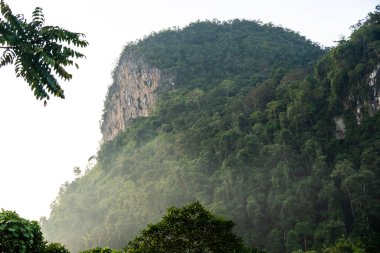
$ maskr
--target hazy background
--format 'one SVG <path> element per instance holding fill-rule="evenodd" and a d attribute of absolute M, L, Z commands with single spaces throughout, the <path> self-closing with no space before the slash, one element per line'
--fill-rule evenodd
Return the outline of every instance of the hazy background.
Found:
<path fill-rule="evenodd" d="M 96 154 L 101 138 L 99 123 L 107 88 L 111 83 L 111 72 L 124 45 L 128 42 L 142 38 L 152 32 L 175 26 L 183 27 L 193 21 L 209 19 L 229 20 L 237 18 L 269 22 L 289 28 L 324 46 L 334 46 L 342 35 L 349 36 L 351 26 L 371 12 L 380 1 L 374 0 L 242 0 L 175 0 L 109 0 L 105 1 L 95 0 L 68 0 L 64 1 L 52 0 L 5 0 L 15 13 L 23 13 L 28 20 L 37 5 L 43 8 L 47 25 L 57 25 L 72 31 L 86 33 L 90 46 L 83 51 L 88 58 L 80 61 L 80 70 L 73 70 L 74 78 L 69 82 L 61 82 L 65 90 L 66 100 L 52 98 L 45 108 L 42 102 L 35 99 L 27 84 L 21 79 L 16 79 L 12 65 L 0 70 L 0 208 L 15 210 L 22 216 L 31 219 L 49 215 L 49 206 L 56 196 L 61 184 L 74 178 L 72 169 L 78 165 L 84 170 L 89 157 Z"/>

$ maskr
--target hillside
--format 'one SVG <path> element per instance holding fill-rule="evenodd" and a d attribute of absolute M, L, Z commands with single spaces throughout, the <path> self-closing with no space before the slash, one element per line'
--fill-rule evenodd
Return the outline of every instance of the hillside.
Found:
<path fill-rule="evenodd" d="M 342 40 L 338 46 L 328 51 L 287 29 L 245 20 L 236 20 L 228 22 L 209 21 L 193 23 L 182 29 L 171 29 L 156 33 L 125 47 L 113 75 L 114 79 L 106 98 L 102 124 L 105 139 L 98 152 L 96 165 L 72 183 L 63 186 L 57 200 L 53 204 L 50 218 L 41 222 L 46 239 L 63 243 L 74 251 L 99 245 L 121 248 L 148 223 L 155 222 L 171 204 L 178 206 L 197 200 L 216 213 L 229 217 L 236 223 L 235 231 L 250 245 L 273 252 L 318 249 L 332 244 L 344 234 L 365 243 L 370 253 L 380 249 L 377 239 L 380 231 L 380 176 L 380 77 L 380 37 L 379 12 L 375 12 L 355 28 L 350 40 Z"/>

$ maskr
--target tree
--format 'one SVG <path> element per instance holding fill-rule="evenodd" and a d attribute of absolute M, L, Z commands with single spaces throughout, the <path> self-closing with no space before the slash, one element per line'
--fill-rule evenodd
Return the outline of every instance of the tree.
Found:
<path fill-rule="evenodd" d="M 103 249 L 99 247 L 97 247 L 92 249 L 91 249 L 80 252 L 81 253 L 122 253 L 122 252 L 117 250 L 113 250 L 107 247 Z"/>
<path fill-rule="evenodd" d="M 360 241 L 352 240 L 353 239 L 343 237 L 339 240 L 335 242 L 336 243 L 322 250 L 324 251 L 321 252 L 326 253 L 344 253 L 348 252 L 357 253 L 365 253 L 364 247 Z"/>
<path fill-rule="evenodd" d="M 0 252 L 15 253 L 40 253 L 44 251 L 45 244 L 42 233 L 39 226 L 37 222 L 28 220 L 21 218 L 16 212 L 2 210 L 0 213 Z"/>
<path fill-rule="evenodd" d="M 70 253 L 70 251 L 69 250 L 65 248 L 65 246 L 59 243 L 50 243 L 45 246 L 45 249 L 43 253 Z"/>
<path fill-rule="evenodd" d="M 71 45 L 82 48 L 87 46 L 88 42 L 83 39 L 84 34 L 71 32 L 56 26 L 44 26 L 45 20 L 41 8 L 37 7 L 32 14 L 32 21 L 28 22 L 23 15 L 17 14 L 13 14 L 9 6 L 2 0 L 0 2 L 0 47 L 3 51 L 0 60 L 0 68 L 10 64 L 14 64 L 17 77 L 22 77 L 29 85 L 34 93 L 34 96 L 39 100 L 43 99 L 48 100 L 50 94 L 64 99 L 64 92 L 58 82 L 57 77 L 65 80 L 69 80 L 73 77 L 64 67 L 75 65 L 78 69 L 78 65 L 72 60 L 76 58 L 83 58 L 84 55 L 70 47 Z"/>
<path fill-rule="evenodd" d="M 242 240 L 235 235 L 232 231 L 234 224 L 233 222 L 214 215 L 203 207 L 198 201 L 180 208 L 171 207 L 161 221 L 155 224 L 149 226 L 140 233 L 135 239 L 131 240 L 125 248 L 126 253 L 149 252 L 155 253 L 164 252 L 190 252 L 198 253 L 207 252 L 216 252 L 220 253 L 227 252 L 242 252 L 244 249 Z"/>
<path fill-rule="evenodd" d="M 370 214 L 375 210 L 374 203 L 376 203 L 376 197 L 370 196 L 374 193 L 371 192 L 371 186 L 375 186 L 375 181 L 376 175 L 371 171 L 366 169 L 364 165 L 363 168 L 356 171 L 352 168 L 353 166 L 348 160 L 344 160 L 342 161 L 338 161 L 331 175 L 333 177 L 341 181 L 340 184 L 340 188 L 346 193 L 349 200 L 352 218 L 354 224 L 360 229 L 364 231 L 369 232 L 371 223 Z"/>
<path fill-rule="evenodd" d="M 81 175 L 82 171 L 79 166 L 75 166 L 73 169 L 73 172 L 76 177 L 79 177 Z"/>
<path fill-rule="evenodd" d="M 22 218 L 15 212 L 11 211 L 7 211 L 2 209 L 0 213 L 0 253 L 70 253 L 70 251 L 63 245 L 59 243 L 49 243 L 44 240 L 39 224 L 35 221 L 30 221 L 26 219 Z"/>

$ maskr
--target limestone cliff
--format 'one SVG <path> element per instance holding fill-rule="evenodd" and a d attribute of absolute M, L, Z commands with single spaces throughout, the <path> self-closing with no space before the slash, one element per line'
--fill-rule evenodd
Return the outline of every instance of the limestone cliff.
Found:
<path fill-rule="evenodd" d="M 367 94 L 363 99 L 361 92 L 357 92 L 357 94 L 350 94 L 346 100 L 344 106 L 346 110 L 351 110 L 354 112 L 356 119 L 356 124 L 360 125 L 363 117 L 363 113 L 366 112 L 372 117 L 376 112 L 380 111 L 380 64 L 377 64 L 371 73 L 364 78 L 365 82 L 364 85 L 363 90 L 368 90 Z M 341 140 L 345 139 L 346 131 L 346 125 L 345 118 L 341 115 L 337 115 L 334 117 L 335 127 L 335 131 L 336 139 Z M 350 107 L 349 104 L 354 104 L 354 107 Z"/>
<path fill-rule="evenodd" d="M 119 132 L 124 130 L 127 123 L 131 120 L 138 117 L 145 117 L 149 115 L 153 107 L 158 90 L 166 89 L 174 85 L 172 78 L 164 77 L 159 69 L 146 63 L 142 58 L 130 52 L 124 52 L 120 58 L 119 62 L 114 71 L 113 78 L 113 83 L 109 88 L 104 107 L 104 112 L 101 124 L 101 130 L 104 141 L 113 140 Z"/>

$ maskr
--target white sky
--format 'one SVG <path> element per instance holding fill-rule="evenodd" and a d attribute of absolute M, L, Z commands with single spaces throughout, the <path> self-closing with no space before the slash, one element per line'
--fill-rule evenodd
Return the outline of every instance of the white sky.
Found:
<path fill-rule="evenodd" d="M 66 100 L 54 98 L 48 102 L 48 106 L 44 107 L 40 101 L 36 101 L 27 84 L 14 76 L 14 69 L 10 66 L 0 69 L 0 208 L 17 211 L 23 217 L 37 220 L 42 216 L 48 216 L 50 203 L 54 200 L 61 184 L 73 179 L 73 166 L 80 166 L 83 170 L 90 156 L 96 154 L 101 139 L 99 124 L 107 88 L 111 83 L 111 72 L 123 47 L 127 42 L 136 40 L 152 32 L 175 26 L 183 27 L 193 21 L 209 19 L 229 20 L 237 18 L 269 22 L 289 28 L 324 46 L 333 46 L 335 41 L 342 35 L 349 36 L 350 31 L 349 27 L 372 11 L 380 0 L 214 0 L 71 0 L 5 0 L 15 13 L 23 13 L 29 20 L 34 7 L 39 6 L 43 8 L 47 25 L 57 25 L 72 31 L 86 33 L 90 46 L 83 51 L 88 59 L 80 61 L 80 69 L 73 72 L 75 78 L 67 83 L 62 83 L 65 90 Z"/>

